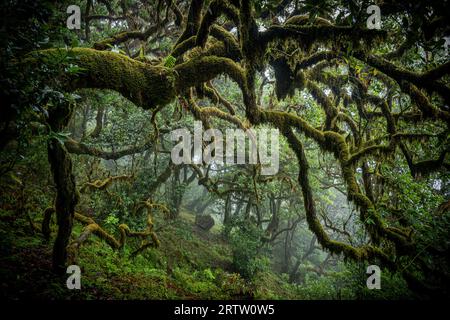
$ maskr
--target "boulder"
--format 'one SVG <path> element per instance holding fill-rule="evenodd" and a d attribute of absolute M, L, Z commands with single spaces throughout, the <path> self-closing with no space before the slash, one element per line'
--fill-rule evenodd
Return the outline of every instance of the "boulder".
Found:
<path fill-rule="evenodd" d="M 214 226 L 215 222 L 211 215 L 197 215 L 195 218 L 195 224 L 205 231 L 208 231 Z"/>

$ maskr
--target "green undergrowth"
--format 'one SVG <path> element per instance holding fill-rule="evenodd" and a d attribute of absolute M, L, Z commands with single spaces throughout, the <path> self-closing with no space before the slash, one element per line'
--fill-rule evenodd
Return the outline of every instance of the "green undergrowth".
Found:
<path fill-rule="evenodd" d="M 217 227 L 208 233 L 195 226 L 193 214 L 182 212 L 178 218 L 169 222 L 159 221 L 155 228 L 162 245 L 156 249 L 149 249 L 142 254 L 131 258 L 134 243 L 130 240 L 123 251 L 114 251 L 104 242 L 92 235 L 80 249 L 76 262 L 81 268 L 81 290 L 68 290 L 65 285 L 68 275 L 56 276 L 50 272 L 51 264 L 52 241 L 47 243 L 37 229 L 33 231 L 29 218 L 11 210 L 0 209 L 0 270 L 1 296 L 10 299 L 30 298 L 35 299 L 378 299 L 413 298 L 405 289 L 404 281 L 398 277 L 387 274 L 382 280 L 383 286 L 389 289 L 390 295 L 386 296 L 384 292 L 373 292 L 365 288 L 365 270 L 356 265 L 349 265 L 340 272 L 335 272 L 324 277 L 307 276 L 301 284 L 290 284 L 286 274 L 279 275 L 271 271 L 270 267 L 259 268 L 250 278 L 241 276 L 234 267 L 232 247 L 223 240 Z M 73 233 L 74 237 L 81 232 L 82 226 L 75 222 Z M 56 236 L 53 229 L 52 240 Z M 35 227 L 40 225 L 37 219 Z"/>
<path fill-rule="evenodd" d="M 184 211 L 179 218 L 156 228 L 162 246 L 156 249 L 150 249 L 135 258 L 131 258 L 132 242 L 122 251 L 114 251 L 105 243 L 93 236 L 81 247 L 76 262 L 81 267 L 81 290 L 68 290 L 65 285 L 68 274 L 58 277 L 51 273 L 51 242 L 47 243 L 37 230 L 33 231 L 26 218 L 17 218 L 13 212 L 2 210 L 0 218 L 1 229 L 0 240 L 1 259 L 0 264 L 1 295 L 13 299 L 30 298 L 49 299 L 264 299 L 295 298 L 281 278 L 270 272 L 258 273 L 252 281 L 245 280 L 233 269 L 231 248 L 222 239 L 217 227 L 208 233 L 193 225 L 194 216 Z M 82 226 L 75 222 L 73 235 L 81 233 Z"/>

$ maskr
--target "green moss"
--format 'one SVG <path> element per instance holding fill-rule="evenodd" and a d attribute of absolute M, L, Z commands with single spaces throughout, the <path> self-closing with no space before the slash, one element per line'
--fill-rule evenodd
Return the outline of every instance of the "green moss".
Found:
<path fill-rule="evenodd" d="M 279 58 L 275 59 L 270 63 L 274 70 L 275 74 L 276 81 L 275 86 L 275 91 L 276 95 L 279 100 L 285 99 L 288 96 L 293 97 L 296 86 L 294 84 L 294 71 L 292 71 L 285 58 Z"/>
<path fill-rule="evenodd" d="M 202 82 L 206 82 L 221 74 L 225 74 L 231 77 L 241 88 L 245 88 L 245 81 L 244 70 L 236 63 L 233 60 L 226 58 L 214 56 L 208 56 L 206 57 L 202 57 L 196 58 L 176 66 L 174 70 L 176 71 L 178 75 L 175 87 L 176 87 L 178 91 L 182 91 L 195 85 Z"/>
<path fill-rule="evenodd" d="M 167 68 L 160 66 L 152 66 L 132 59 L 117 53 L 106 51 L 99 51 L 87 48 L 75 48 L 70 50 L 54 49 L 43 50 L 35 53 L 36 57 L 40 58 L 56 56 L 63 54 L 73 55 L 75 59 L 75 63 L 83 70 L 75 75 L 69 74 L 64 75 L 64 82 L 67 88 L 72 90 L 80 88 L 92 88 L 109 89 L 114 90 L 120 93 L 131 101 L 146 109 L 152 109 L 160 105 L 165 105 L 171 102 L 175 97 L 174 82 L 175 84 L 176 75 L 172 69 Z"/>
<path fill-rule="evenodd" d="M 368 246 L 357 248 L 347 244 L 331 240 L 323 228 L 317 216 L 308 177 L 308 166 L 301 142 L 293 133 L 291 128 L 296 128 L 309 137 L 314 139 L 323 149 L 332 152 L 338 160 L 341 166 L 342 175 L 347 187 L 347 196 L 349 200 L 354 202 L 360 211 L 361 219 L 365 224 L 374 244 L 379 243 L 381 236 L 395 243 L 399 252 L 409 252 L 413 246 L 407 233 L 402 230 L 388 228 L 375 209 L 369 198 L 361 192 L 355 177 L 354 168 L 351 162 L 350 152 L 344 136 L 334 131 L 328 131 L 322 132 L 309 126 L 309 124 L 300 117 L 284 112 L 262 111 L 260 117 L 261 122 L 270 122 L 282 131 L 297 156 L 300 168 L 298 181 L 302 188 L 308 225 L 310 229 L 317 237 L 319 243 L 326 249 L 333 253 L 340 254 L 357 261 L 368 261 L 376 258 L 384 261 L 386 265 L 395 266 L 382 250 L 376 247 Z"/>
<path fill-rule="evenodd" d="M 296 115 L 287 112 L 273 111 L 260 111 L 260 119 L 261 123 L 272 123 L 273 125 L 281 130 L 288 127 L 292 127 L 295 128 L 306 135 L 306 136 L 315 140 L 320 144 L 324 142 L 324 137 L 323 133 L 310 125 L 307 121 L 300 117 Z"/>
<path fill-rule="evenodd" d="M 174 48 L 171 53 L 171 55 L 177 58 L 183 54 L 191 48 L 195 46 L 196 40 L 196 36 L 193 36 L 181 42 L 177 45 Z"/>
<path fill-rule="evenodd" d="M 119 33 L 94 44 L 94 48 L 97 50 L 105 50 L 109 48 L 114 45 L 125 42 L 129 39 L 138 39 L 145 40 L 147 37 L 146 33 L 138 31 L 128 31 L 124 32 Z"/>
<path fill-rule="evenodd" d="M 204 0 L 193 0 L 190 4 L 189 11 L 187 17 L 186 25 L 184 30 L 182 34 L 177 41 L 176 45 L 184 41 L 197 33 L 200 24 L 201 18 L 202 8 L 204 4 Z"/>
<path fill-rule="evenodd" d="M 55 138 L 48 140 L 48 156 L 57 192 L 55 202 L 55 207 L 58 229 L 57 235 L 54 243 L 53 258 L 53 268 L 56 273 L 64 273 L 67 259 L 67 248 L 72 230 L 73 219 L 75 207 L 78 203 L 79 197 L 74 176 L 72 172 L 72 162 L 70 156 L 63 145 Z M 47 232 L 47 230 L 42 231 Z"/>
<path fill-rule="evenodd" d="M 328 130 L 332 129 L 334 123 L 338 113 L 337 109 L 333 105 L 329 98 L 325 94 L 318 86 L 315 82 L 311 81 L 306 81 L 306 86 L 311 94 L 322 108 L 324 109 L 326 117 L 325 125 L 325 129 Z"/>

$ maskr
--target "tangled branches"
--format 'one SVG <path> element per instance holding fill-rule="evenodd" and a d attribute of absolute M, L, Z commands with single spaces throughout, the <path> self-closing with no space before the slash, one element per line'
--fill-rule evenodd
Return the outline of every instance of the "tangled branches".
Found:
<path fill-rule="evenodd" d="M 124 248 L 127 238 L 138 238 L 142 240 L 138 248 L 132 252 L 132 258 L 150 247 L 155 248 L 159 247 L 160 242 L 156 234 L 153 230 L 154 225 L 152 218 L 151 211 L 155 208 L 163 212 L 168 212 L 167 208 L 163 205 L 146 201 L 141 204 L 147 209 L 147 226 L 145 230 L 141 231 L 132 231 L 128 225 L 124 224 L 120 224 L 118 227 L 120 235 L 118 240 L 117 239 L 100 226 L 95 220 L 91 218 L 76 212 L 73 218 L 85 226 L 79 236 L 68 245 L 69 260 L 74 261 L 81 246 L 89 237 L 92 234 L 104 241 L 114 250 L 120 250 Z M 44 218 L 42 224 L 42 232 L 45 238 L 49 240 L 51 230 L 50 225 L 51 217 L 55 210 L 53 207 L 48 207 L 44 212 Z"/>

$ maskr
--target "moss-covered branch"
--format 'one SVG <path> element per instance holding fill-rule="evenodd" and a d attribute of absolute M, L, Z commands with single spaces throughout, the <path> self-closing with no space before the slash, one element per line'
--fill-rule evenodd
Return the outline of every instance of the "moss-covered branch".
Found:
<path fill-rule="evenodd" d="M 225 107 L 229 112 L 231 115 L 235 115 L 235 107 L 227 100 L 209 83 L 208 85 L 205 85 L 205 89 L 204 92 L 207 97 L 215 104 L 219 104 L 219 103 Z"/>
<path fill-rule="evenodd" d="M 259 39 L 260 43 L 266 46 L 275 41 L 281 41 L 287 39 L 291 39 L 299 41 L 305 44 L 312 43 L 329 42 L 331 38 L 334 41 L 340 41 L 344 40 L 352 42 L 357 45 L 359 41 L 364 41 L 367 43 L 371 43 L 374 39 L 383 38 L 387 34 L 383 31 L 364 29 L 346 26 L 322 25 L 306 26 L 286 23 L 285 25 L 281 26 L 274 25 L 270 27 L 265 31 L 261 33 Z"/>
<path fill-rule="evenodd" d="M 323 150 L 333 153 L 341 166 L 342 177 L 346 183 L 347 189 L 347 196 L 349 200 L 354 202 L 360 208 L 361 221 L 365 222 L 366 227 L 374 242 L 378 242 L 380 236 L 385 237 L 393 242 L 397 245 L 400 252 L 410 251 L 412 244 L 409 238 L 409 232 L 399 230 L 395 228 L 388 227 L 376 211 L 373 204 L 368 197 L 361 193 L 360 189 L 356 180 L 353 166 L 351 162 L 351 157 L 348 145 L 342 135 L 332 131 L 325 131 L 323 132 L 312 127 L 300 117 L 288 113 L 267 111 L 262 111 L 260 117 L 261 122 L 266 122 L 271 123 L 287 134 L 290 134 L 290 127 L 296 128 L 310 138 L 315 140 Z M 371 223 L 366 222 L 371 221 Z"/>
<path fill-rule="evenodd" d="M 177 93 L 208 81 L 222 74 L 230 76 L 241 88 L 245 86 L 244 70 L 235 62 L 228 58 L 213 56 L 201 56 L 190 60 L 171 69 L 165 67 L 149 65 L 129 58 L 117 53 L 106 51 L 101 51 L 85 48 L 75 48 L 70 50 L 58 49 L 51 49 L 34 52 L 34 57 L 29 57 L 27 62 L 36 64 L 40 62 L 45 63 L 49 60 L 57 60 L 69 55 L 73 56 L 81 71 L 76 74 L 63 74 L 61 80 L 63 85 L 69 90 L 84 88 L 110 89 L 118 92 L 137 105 L 146 109 L 151 109 L 168 104 L 174 99 Z"/>
<path fill-rule="evenodd" d="M 69 258 L 70 262 L 74 262 L 75 259 L 80 247 L 89 237 L 92 234 L 103 240 L 114 250 L 119 250 L 123 248 L 126 242 L 126 237 L 139 238 L 143 239 L 139 247 L 134 251 L 133 256 L 134 256 L 149 247 L 159 248 L 160 242 L 157 236 L 153 230 L 153 222 L 151 214 L 151 210 L 155 208 L 164 212 L 168 209 L 164 205 L 156 204 L 146 201 L 144 205 L 147 209 L 147 228 L 143 231 L 132 231 L 127 224 L 120 224 L 118 228 L 120 232 L 120 236 L 118 240 L 104 229 L 91 218 L 76 212 L 74 215 L 74 219 L 84 225 L 85 227 L 79 236 L 73 241 L 67 245 Z M 50 237 L 50 227 L 49 223 L 52 215 L 55 211 L 54 207 L 50 207 L 45 210 L 45 214 L 43 222 L 42 229 L 45 237 Z"/>
<path fill-rule="evenodd" d="M 143 32 L 139 31 L 127 31 L 119 33 L 103 40 L 95 43 L 93 46 L 94 49 L 99 50 L 106 50 L 114 46 L 125 42 L 134 39 L 138 39 L 142 41 L 146 41 L 152 34 L 156 33 L 160 26 L 154 25 Z"/>
<path fill-rule="evenodd" d="M 180 91 L 187 89 L 201 83 L 209 81 L 219 75 L 223 74 L 228 76 L 236 82 L 241 88 L 245 88 L 245 80 L 244 71 L 240 65 L 228 58 L 213 56 L 202 57 L 202 56 L 177 65 L 174 70 L 178 73 L 175 87 Z"/>
<path fill-rule="evenodd" d="M 155 142 L 155 139 L 152 135 L 147 141 L 140 145 L 117 151 L 106 151 L 93 147 L 81 142 L 78 142 L 70 138 L 65 141 L 64 144 L 68 152 L 73 154 L 84 155 L 88 155 L 100 158 L 107 160 L 116 160 L 121 158 L 125 156 L 143 152 L 152 148 Z M 161 130 L 158 132 L 166 132 Z"/>
<path fill-rule="evenodd" d="M 405 81 L 406 81 L 420 88 L 425 88 L 429 93 L 435 92 L 442 96 L 446 103 L 450 104 L 450 88 L 441 82 L 435 80 L 450 72 L 448 63 L 447 63 L 433 70 L 420 74 L 410 71 L 395 65 L 384 59 L 373 55 L 368 55 L 356 52 L 354 56 L 365 62 L 369 65 L 379 70 L 398 82 L 400 86 Z"/>
<path fill-rule="evenodd" d="M 202 10 L 204 4 L 204 0 L 191 0 L 191 1 L 186 21 L 185 29 L 181 35 L 178 39 L 176 45 L 177 45 L 191 37 L 197 34 L 198 29 L 200 24 Z"/>
<path fill-rule="evenodd" d="M 238 13 L 235 7 L 226 1 L 222 0 L 215 0 L 211 2 L 202 19 L 197 33 L 196 45 L 201 47 L 205 46 L 209 33 L 210 28 L 220 15 L 225 14 L 230 20 L 235 22 L 236 25 L 238 25 L 239 18 L 238 17 Z"/>
<path fill-rule="evenodd" d="M 120 181 L 128 181 L 134 179 L 134 177 L 133 176 L 125 175 L 120 175 L 118 176 L 112 176 L 107 178 L 103 180 L 96 180 L 92 182 L 87 182 L 81 187 L 80 192 L 83 193 L 87 191 L 88 189 L 95 190 L 106 190 L 113 182 Z"/>
<path fill-rule="evenodd" d="M 283 127 L 283 134 L 287 139 L 290 146 L 294 151 L 297 157 L 299 165 L 299 172 L 298 181 L 302 189 L 304 205 L 306 213 L 306 217 L 309 228 L 316 236 L 318 241 L 322 246 L 324 248 L 335 254 L 343 254 L 347 257 L 357 261 L 374 261 L 374 259 L 380 259 L 384 265 L 393 267 L 394 263 L 380 248 L 369 245 L 362 246 L 357 248 L 341 242 L 330 239 L 330 238 L 323 228 L 317 216 L 316 209 L 309 181 L 309 176 L 308 172 L 309 168 L 308 162 L 301 143 L 289 127 Z"/>
<path fill-rule="evenodd" d="M 175 81 L 175 75 L 173 70 L 159 66 L 152 66 L 132 59 L 117 53 L 106 51 L 99 51 L 87 48 L 74 48 L 69 50 L 61 49 L 51 49 L 38 51 L 32 54 L 35 56 L 27 60 L 31 63 L 46 63 L 46 61 L 64 60 L 64 57 L 71 56 L 79 68 L 81 68 L 79 73 L 73 74 L 63 74 L 61 80 L 67 89 L 72 90 L 83 88 L 112 89 L 120 93 L 125 97 L 137 105 L 147 109 L 152 109 L 160 105 L 166 105 L 174 99 L 175 95 L 174 85 Z"/>

